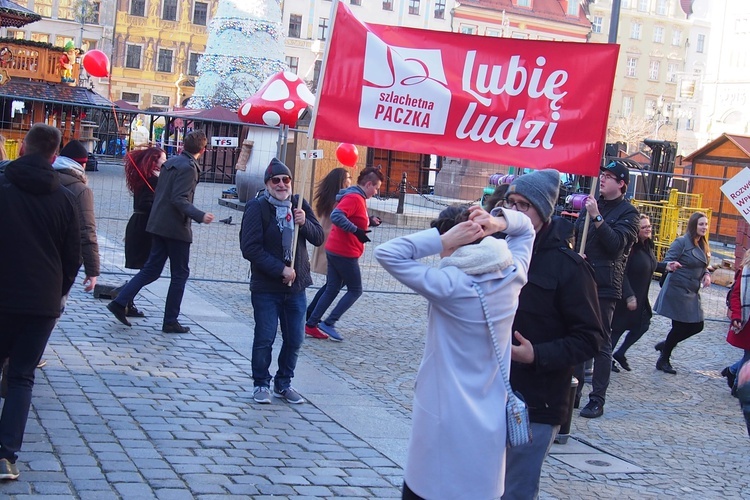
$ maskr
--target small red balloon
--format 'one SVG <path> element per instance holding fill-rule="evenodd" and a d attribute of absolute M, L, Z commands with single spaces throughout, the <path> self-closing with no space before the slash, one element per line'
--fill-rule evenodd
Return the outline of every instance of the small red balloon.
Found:
<path fill-rule="evenodd" d="M 82 64 L 84 68 L 91 76 L 98 77 L 107 77 L 109 74 L 109 60 L 107 55 L 100 50 L 95 49 L 86 52 L 82 58 Z"/>
<path fill-rule="evenodd" d="M 337 158 L 340 163 L 346 166 L 350 167 L 354 167 L 357 162 L 359 153 L 355 145 L 348 143 L 341 143 L 337 148 L 335 153 Z"/>

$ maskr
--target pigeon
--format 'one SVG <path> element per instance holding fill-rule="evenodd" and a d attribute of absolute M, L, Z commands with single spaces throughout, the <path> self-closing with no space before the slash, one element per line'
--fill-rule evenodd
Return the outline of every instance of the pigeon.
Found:
<path fill-rule="evenodd" d="M 229 218 L 222 219 L 217 222 L 219 222 L 230 225 L 232 224 L 232 216 L 227 217 Z"/>

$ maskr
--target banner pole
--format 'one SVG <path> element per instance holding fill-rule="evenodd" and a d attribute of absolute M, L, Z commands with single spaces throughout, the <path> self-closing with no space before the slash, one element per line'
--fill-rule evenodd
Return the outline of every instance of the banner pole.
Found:
<path fill-rule="evenodd" d="M 587 210 L 586 218 L 583 229 L 583 234 L 581 238 L 581 243 L 579 253 L 582 257 L 584 255 L 587 239 L 588 231 L 590 223 L 590 218 Z M 597 175 L 592 183 L 588 196 L 590 196 L 595 193 L 598 187 L 599 179 L 599 175 Z M 607 160 L 606 157 L 606 139 L 605 137 L 604 145 L 604 149 L 602 153 L 600 169 L 605 166 Z"/>

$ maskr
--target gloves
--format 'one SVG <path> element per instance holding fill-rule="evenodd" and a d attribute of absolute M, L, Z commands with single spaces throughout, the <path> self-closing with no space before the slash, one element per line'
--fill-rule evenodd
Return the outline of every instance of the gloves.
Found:
<path fill-rule="evenodd" d="M 361 243 L 366 243 L 371 241 L 366 234 L 372 231 L 366 231 L 358 227 L 354 234 Z"/>
<path fill-rule="evenodd" d="M 380 218 L 375 216 L 369 216 L 369 225 L 372 227 L 378 227 L 382 222 Z"/>

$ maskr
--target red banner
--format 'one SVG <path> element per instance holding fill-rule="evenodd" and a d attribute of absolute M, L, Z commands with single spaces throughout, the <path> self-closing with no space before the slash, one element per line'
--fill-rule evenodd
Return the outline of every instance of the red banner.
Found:
<path fill-rule="evenodd" d="M 600 167 L 618 51 L 618 45 L 535 41 L 477 36 L 361 23 L 343 3 L 339 3 L 320 89 L 314 137 L 393 150 L 455 157 L 528 168 L 554 168 L 572 174 L 597 175 Z"/>

